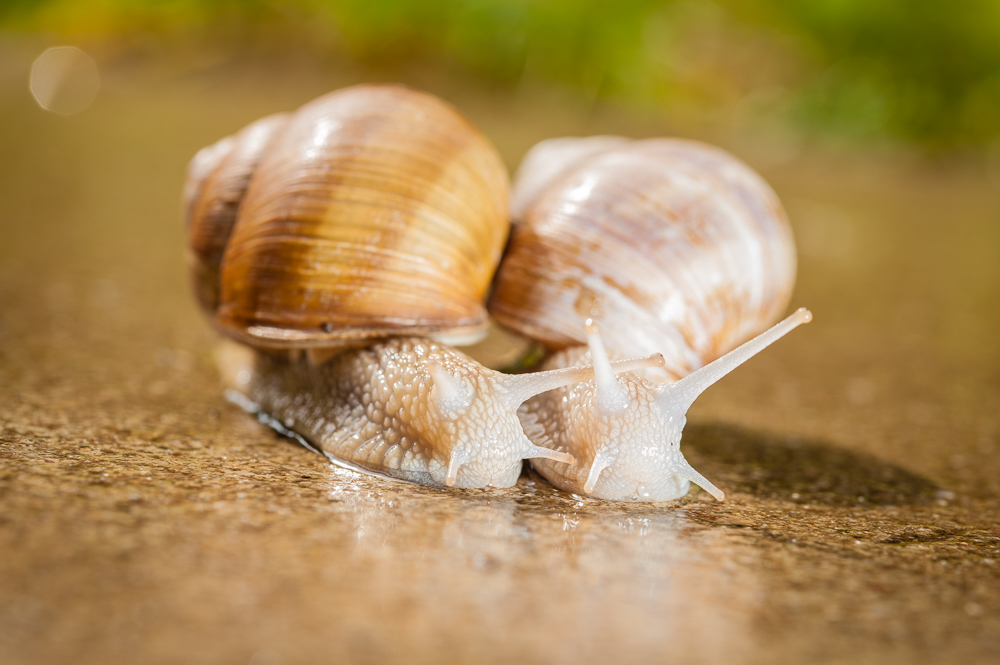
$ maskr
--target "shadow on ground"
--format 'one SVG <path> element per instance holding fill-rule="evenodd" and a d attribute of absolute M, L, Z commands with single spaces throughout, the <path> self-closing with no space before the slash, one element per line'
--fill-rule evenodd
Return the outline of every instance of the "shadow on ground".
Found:
<path fill-rule="evenodd" d="M 927 503 L 935 499 L 940 488 L 932 481 L 869 454 L 846 450 L 827 442 L 747 430 L 720 424 L 703 425 L 691 424 L 684 431 L 684 452 L 692 464 L 720 486 L 764 498 L 790 498 L 805 503 L 836 505 L 911 505 Z"/>

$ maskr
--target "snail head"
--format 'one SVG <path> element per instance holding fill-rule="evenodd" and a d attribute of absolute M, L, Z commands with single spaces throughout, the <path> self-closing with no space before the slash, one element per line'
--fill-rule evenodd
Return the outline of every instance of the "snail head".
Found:
<path fill-rule="evenodd" d="M 588 426 L 584 429 L 589 440 L 578 451 L 580 468 L 577 473 L 587 494 L 597 491 L 601 498 L 628 498 L 651 501 L 676 499 L 688 492 L 688 483 L 694 483 L 722 502 L 724 494 L 686 461 L 679 448 L 688 410 L 698 396 L 721 378 L 799 325 L 811 321 L 813 315 L 802 307 L 777 325 L 729 353 L 676 382 L 657 385 L 635 376 L 616 377 L 610 370 L 611 366 L 595 322 L 587 320 L 586 331 L 595 373 L 595 392 Z"/>

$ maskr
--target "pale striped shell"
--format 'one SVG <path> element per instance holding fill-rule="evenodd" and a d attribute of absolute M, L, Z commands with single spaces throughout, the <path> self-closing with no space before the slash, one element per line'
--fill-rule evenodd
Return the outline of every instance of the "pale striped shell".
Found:
<path fill-rule="evenodd" d="M 666 358 L 664 379 L 682 377 L 739 345 L 774 322 L 787 306 L 794 282 L 796 262 L 794 242 L 786 216 L 774 192 L 753 170 L 723 150 L 692 141 L 656 138 L 597 148 L 575 165 L 567 165 L 565 138 L 556 151 L 540 143 L 524 161 L 537 165 L 549 151 L 560 164 L 547 170 L 552 180 L 541 186 L 532 181 L 535 197 L 521 194 L 528 180 L 519 173 L 514 198 L 523 209 L 497 276 L 488 309 L 501 324 L 556 349 L 584 343 L 583 320 L 592 315 L 600 316 L 606 346 L 613 355 L 633 356 L 661 352 Z"/>

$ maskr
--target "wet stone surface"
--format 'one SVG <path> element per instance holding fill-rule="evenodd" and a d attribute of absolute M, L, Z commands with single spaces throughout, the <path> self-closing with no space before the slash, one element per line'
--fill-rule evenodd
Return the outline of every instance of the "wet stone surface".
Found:
<path fill-rule="evenodd" d="M 266 113 L 289 108 L 351 80 L 309 68 L 145 62 L 105 64 L 106 88 L 92 109 L 71 119 L 45 115 L 28 98 L 23 79 L 31 54 L 7 46 L 11 55 L 0 74 L 0 119 L 20 131 L 0 133 L 0 196 L 7 208 L 0 224 L 0 662 L 11 663 L 617 662 L 854 663 L 985 663 L 1000 660 L 1000 352 L 995 343 L 1000 297 L 1000 195 L 972 165 L 928 166 L 882 156 L 833 157 L 812 151 L 763 171 L 788 206 L 801 248 L 800 281 L 793 305 L 809 305 L 817 319 L 713 387 L 694 408 L 683 445 L 689 461 L 728 494 L 723 504 L 698 491 L 669 504 L 625 504 L 588 500 L 559 492 L 529 471 L 509 490 L 451 492 L 405 485 L 339 470 L 225 402 L 216 376 L 213 333 L 195 310 L 185 282 L 177 201 L 185 162 L 199 147 Z M 613 112 L 580 115 L 571 105 L 537 114 L 531 101 L 418 78 L 410 82 L 446 94 L 492 136 L 512 165 L 534 140 L 562 133 L 667 133 L 662 124 Z"/>

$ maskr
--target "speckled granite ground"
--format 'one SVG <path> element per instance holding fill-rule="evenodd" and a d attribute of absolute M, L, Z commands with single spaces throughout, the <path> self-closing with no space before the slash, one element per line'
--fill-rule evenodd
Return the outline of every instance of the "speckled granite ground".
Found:
<path fill-rule="evenodd" d="M 728 493 L 723 505 L 699 491 L 674 504 L 640 506 L 575 500 L 528 473 L 509 491 L 447 492 L 396 484 L 333 469 L 319 457 L 276 435 L 223 400 L 212 363 L 213 335 L 193 308 L 183 274 L 178 199 L 183 165 L 197 148 L 265 113 L 290 108 L 359 75 L 325 73 L 305 61 L 243 64 L 221 60 L 120 60 L 103 70 L 104 90 L 93 109 L 66 119 L 38 111 L 24 89 L 32 45 L 0 42 L 0 155 L 0 646 L 0 663 L 26 663 L 613 662 L 853 663 L 866 662 L 996 662 L 1000 657 L 1000 375 L 1000 193 L 973 162 L 932 166 L 892 156 L 779 151 L 722 137 L 762 170 L 788 205 L 801 248 L 800 284 L 793 304 L 811 307 L 817 319 L 713 388 L 694 408 L 684 445 L 690 461 Z M 512 164 L 534 140 L 562 133 L 620 132 L 643 136 L 666 131 L 657 121 L 609 111 L 580 111 L 569 101 L 539 90 L 510 96 L 411 75 L 411 81 L 448 95 L 492 136 Z"/>

